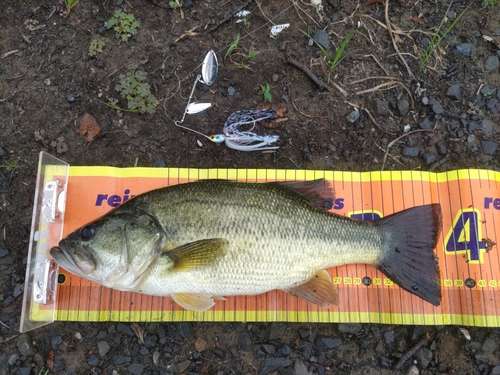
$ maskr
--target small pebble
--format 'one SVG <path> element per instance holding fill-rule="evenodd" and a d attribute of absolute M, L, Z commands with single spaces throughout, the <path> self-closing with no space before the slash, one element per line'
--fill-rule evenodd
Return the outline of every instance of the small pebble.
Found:
<path fill-rule="evenodd" d="M 446 95 L 453 98 L 457 100 L 460 100 L 461 98 L 461 85 L 459 84 L 454 84 L 449 87 L 446 93 Z"/>
<path fill-rule="evenodd" d="M 98 365 L 99 361 L 99 359 L 96 354 L 92 354 L 89 358 L 87 362 L 89 365 L 93 367 Z"/>
<path fill-rule="evenodd" d="M 482 147 L 484 153 L 489 155 L 493 155 L 496 151 L 497 147 L 497 145 L 495 142 L 487 140 L 483 140 L 481 143 L 481 147 Z"/>
<path fill-rule="evenodd" d="M 498 68 L 499 64 L 499 59 L 498 55 L 491 55 L 485 60 L 484 65 L 484 69 L 488 71 L 494 70 L 494 69 Z"/>
<path fill-rule="evenodd" d="M 422 99 L 422 103 L 423 105 L 427 105 L 429 104 L 429 100 L 428 97 L 424 96 Z"/>
<path fill-rule="evenodd" d="M 360 115 L 359 111 L 357 110 L 356 110 L 352 112 L 347 116 L 347 121 L 351 123 L 353 123 L 359 119 Z"/>
<path fill-rule="evenodd" d="M 419 123 L 419 127 L 422 129 L 426 129 L 427 130 L 431 128 L 433 123 L 431 121 L 428 117 L 425 117 L 424 120 Z"/>
<path fill-rule="evenodd" d="M 389 106 L 388 102 L 380 100 L 377 100 L 376 104 L 377 106 L 377 113 L 380 115 L 385 115 L 389 113 Z"/>
<path fill-rule="evenodd" d="M 98 344 L 98 351 L 100 356 L 103 357 L 108 353 L 110 349 L 110 345 L 105 341 L 99 341 Z"/>
<path fill-rule="evenodd" d="M 430 98 L 429 101 L 430 106 L 431 104 L 432 110 L 436 115 L 438 115 L 444 113 L 444 110 L 441 104 L 434 98 Z"/>
<path fill-rule="evenodd" d="M 462 43 L 454 46 L 454 50 L 459 53 L 467 57 L 471 55 L 472 45 L 473 47 L 472 43 Z"/>
<path fill-rule="evenodd" d="M 400 114 L 402 116 L 406 115 L 409 111 L 410 107 L 409 108 L 409 103 L 406 99 L 402 99 L 397 102 L 397 107 Z"/>
<path fill-rule="evenodd" d="M 321 29 L 317 29 L 314 35 L 313 40 L 319 44 L 324 48 L 328 48 L 329 44 L 329 40 L 328 33 Z"/>
<path fill-rule="evenodd" d="M 131 374 L 136 375 L 140 375 L 142 374 L 144 370 L 144 366 L 143 364 L 135 363 L 136 364 L 131 364 L 128 368 L 128 370 Z M 186 2 L 185 0 L 184 3 Z"/>
<path fill-rule="evenodd" d="M 75 334 L 75 338 L 78 340 L 81 340 L 83 336 L 82 335 L 81 333 L 77 331 Z"/>
<path fill-rule="evenodd" d="M 403 148 L 402 153 L 403 156 L 411 157 L 415 157 L 419 155 L 420 154 L 420 150 L 419 147 L 413 146 L 415 147 L 411 147 L 407 146 Z"/>

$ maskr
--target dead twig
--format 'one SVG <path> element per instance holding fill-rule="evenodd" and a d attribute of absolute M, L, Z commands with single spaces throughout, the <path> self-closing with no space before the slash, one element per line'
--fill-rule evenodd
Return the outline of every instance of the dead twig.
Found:
<path fill-rule="evenodd" d="M 389 32 L 393 45 L 393 46 L 407 70 L 408 74 L 414 79 L 416 79 L 414 75 L 411 71 L 406 61 L 401 54 L 398 47 L 394 37 L 393 32 L 391 28 L 388 12 L 389 0 L 386 0 L 385 9 L 385 18 L 388 32 Z"/>
<path fill-rule="evenodd" d="M 448 157 L 446 156 L 444 156 L 444 157 L 433 163 L 432 163 L 428 169 L 428 172 L 433 172 L 434 170 L 448 161 Z"/>
<path fill-rule="evenodd" d="M 18 52 L 20 50 L 15 49 L 17 50 L 12 50 L 8 52 L 7 52 L 0 56 L 0 59 L 6 58 L 7 57 Z"/>
<path fill-rule="evenodd" d="M 426 333 L 424 338 L 423 338 L 413 347 L 404 355 L 403 355 L 397 363 L 394 368 L 394 372 L 399 371 L 406 361 L 412 357 L 418 350 L 427 344 L 430 339 L 430 334 Z"/>
<path fill-rule="evenodd" d="M 371 120 L 375 125 L 378 129 L 387 134 L 394 135 L 397 133 L 391 132 L 385 129 L 380 125 L 378 124 L 371 114 L 368 109 L 364 108 L 363 107 L 363 111 L 365 111 Z"/>
<path fill-rule="evenodd" d="M 355 95 L 360 95 L 372 92 L 374 92 L 382 88 L 387 87 L 392 88 L 401 84 L 399 81 L 392 81 L 384 83 L 383 83 L 372 88 L 360 91 L 355 93 Z"/>
<path fill-rule="evenodd" d="M 295 109 L 302 115 L 309 118 L 320 118 L 325 119 L 323 118 L 328 118 L 328 116 L 321 116 L 309 115 L 300 110 L 291 99 L 291 102 Z"/>
<path fill-rule="evenodd" d="M 430 130 L 424 129 L 416 129 L 418 130 L 411 131 L 402 135 L 399 137 L 390 142 L 387 146 L 386 152 L 384 156 L 383 162 L 381 170 L 383 171 L 385 166 L 385 164 L 389 150 L 390 148 L 400 140 L 405 137 L 411 134 L 419 132 L 430 132 L 434 131 L 434 129 Z"/>
<path fill-rule="evenodd" d="M 330 87 L 319 78 L 307 67 L 306 66 L 295 59 L 291 57 L 288 57 L 287 62 L 292 65 L 301 70 L 317 85 L 320 89 L 330 91 Z"/>
<path fill-rule="evenodd" d="M 380 76 L 376 76 L 374 77 L 368 77 L 360 79 L 355 81 L 349 82 L 343 82 L 345 83 L 349 85 L 350 85 L 363 82 L 368 80 L 377 79 L 383 79 L 388 80 L 399 81 L 398 78 L 387 76 L 389 77 Z"/>

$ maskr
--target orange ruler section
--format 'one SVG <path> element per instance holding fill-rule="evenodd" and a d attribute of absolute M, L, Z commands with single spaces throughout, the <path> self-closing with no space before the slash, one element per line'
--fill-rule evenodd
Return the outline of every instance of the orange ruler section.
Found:
<path fill-rule="evenodd" d="M 331 322 L 362 322 L 396 324 L 452 324 L 500 327 L 500 259 L 497 245 L 488 252 L 485 239 L 497 242 L 500 219 L 500 173 L 487 170 L 464 170 L 436 173 L 409 171 L 365 172 L 350 172 L 287 170 L 142 168 L 70 167 L 64 228 L 64 235 L 99 217 L 133 196 L 159 187 L 201 179 L 228 179 L 252 182 L 308 180 L 323 178 L 333 181 L 335 189 L 335 201 L 331 212 L 360 219 L 374 219 L 415 206 L 431 203 L 441 203 L 443 215 L 443 229 L 437 249 L 441 271 L 440 283 L 443 294 L 441 306 L 435 307 L 401 289 L 383 274 L 371 266 L 362 264 L 336 267 L 328 270 L 339 291 L 340 306 L 326 309 L 311 304 L 279 291 L 273 291 L 262 295 L 230 297 L 225 301 L 217 301 L 213 309 L 205 312 L 185 311 L 170 299 L 111 290 L 77 277 L 60 268 L 58 280 L 55 320 L 85 321 L 246 321 Z"/>

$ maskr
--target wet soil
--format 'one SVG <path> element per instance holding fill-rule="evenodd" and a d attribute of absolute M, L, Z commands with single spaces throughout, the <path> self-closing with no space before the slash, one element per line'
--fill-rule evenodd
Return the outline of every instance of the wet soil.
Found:
<path fill-rule="evenodd" d="M 305 1 L 184 1 L 184 6 L 172 8 L 165 0 L 81 0 L 67 16 L 62 5 L 51 1 L 0 1 L 0 374 L 31 374 L 51 365 L 54 372 L 70 374 L 164 374 L 175 373 L 239 374 L 268 373 L 293 374 L 320 373 L 365 374 L 393 373 L 397 361 L 428 333 L 430 338 L 401 367 L 403 373 L 412 373 L 414 362 L 419 373 L 500 374 L 498 344 L 500 329 L 469 328 L 470 340 L 456 327 L 240 323 L 236 324 L 142 324 L 143 338 L 132 331 L 129 324 L 57 323 L 32 332 L 30 337 L 18 333 L 26 261 L 39 151 L 45 150 L 73 165 L 145 166 L 316 169 L 364 171 L 414 169 L 440 171 L 462 168 L 500 169 L 498 147 L 500 98 L 498 66 L 500 35 L 498 8 L 474 3 L 444 38 L 423 69 L 420 65 L 427 45 L 446 14 L 445 30 L 469 3 L 456 0 L 450 8 L 445 1 L 389 1 L 387 13 L 383 1 L 325 1 L 320 11 Z M 173 120 L 180 120 L 202 61 L 209 49 L 216 51 L 220 70 L 213 86 L 198 84 L 194 94 L 197 102 L 211 102 L 213 106 L 205 115 L 187 116 L 183 125 L 206 135 L 220 134 L 227 117 L 237 110 L 254 109 L 264 101 L 263 87 L 269 85 L 273 103 L 282 103 L 288 110 L 272 130 L 257 124 L 255 133 L 279 136 L 278 151 L 244 153 L 211 142 L 205 136 L 176 127 Z M 154 114 L 128 112 L 129 101 L 116 90 L 121 77 L 143 71 L 155 103 Z M 137 33 L 124 42 L 104 26 L 117 9 L 133 15 L 140 23 Z M 332 59 L 346 37 L 351 36 L 339 65 L 332 71 L 325 56 L 304 32 L 319 39 Z M 90 142 L 78 132 L 85 113 L 92 115 L 102 132 Z M 89 47 L 95 38 L 105 41 L 102 53 L 89 57 Z M 241 23 L 231 16 L 243 5 L 252 12 Z M 275 39 L 269 36 L 271 25 L 290 23 Z M 238 47 L 227 52 L 239 34 Z M 293 58 L 304 70 L 291 63 Z"/>

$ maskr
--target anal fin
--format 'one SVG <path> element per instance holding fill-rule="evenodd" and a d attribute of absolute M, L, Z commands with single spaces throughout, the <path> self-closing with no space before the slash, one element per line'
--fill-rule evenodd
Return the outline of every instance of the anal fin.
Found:
<path fill-rule="evenodd" d="M 293 288 L 284 291 L 299 298 L 323 307 L 328 308 L 330 304 L 338 306 L 339 304 L 339 298 L 335 287 L 327 271 L 325 270 L 320 270 L 308 281 Z"/>
<path fill-rule="evenodd" d="M 178 304 L 182 307 L 188 310 L 200 311 L 205 311 L 215 305 L 215 301 L 209 294 L 203 293 L 176 293 L 171 295 L 172 299 Z"/>

